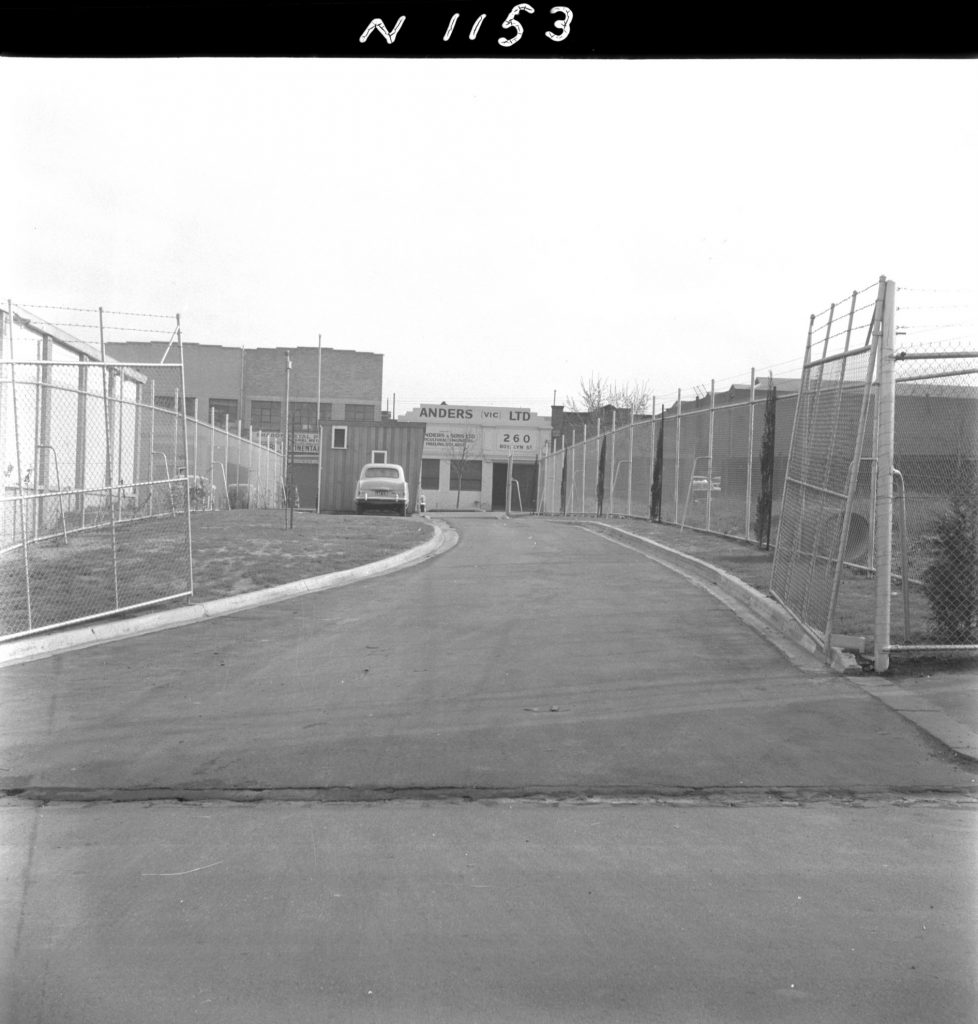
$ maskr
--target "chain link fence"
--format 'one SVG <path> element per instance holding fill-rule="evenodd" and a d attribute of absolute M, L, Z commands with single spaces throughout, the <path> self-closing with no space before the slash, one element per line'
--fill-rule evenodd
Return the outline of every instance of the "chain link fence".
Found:
<path fill-rule="evenodd" d="M 777 522 L 799 379 L 756 378 L 753 368 L 745 377 L 747 382 L 717 394 L 713 388 L 699 397 L 684 400 L 680 391 L 673 405 L 650 415 L 626 416 L 628 423 L 601 431 L 596 420 L 591 436 L 578 438 L 575 430 L 567 444 L 541 459 L 541 511 L 546 514 L 601 515 L 641 518 L 748 540 L 767 540 L 769 524 Z"/>
<path fill-rule="evenodd" d="M 281 436 L 250 430 L 248 436 L 242 436 L 240 421 L 231 422 L 227 416 L 220 425 L 212 411 L 210 423 L 187 417 L 189 470 L 191 478 L 191 510 L 267 509 L 284 507 L 285 499 L 283 440 Z"/>
<path fill-rule="evenodd" d="M 132 314 L 107 314 L 102 310 L 72 310 L 64 312 L 91 316 L 100 341 L 87 342 L 35 313 L 9 303 L 0 314 L 0 450 L 3 462 L 3 487 L 0 496 L 0 638 L 7 639 L 193 594 L 190 511 L 282 505 L 282 455 L 273 448 L 188 417 L 182 401 L 182 348 L 178 319 L 140 316 L 139 324 L 152 323 L 153 328 L 131 327 Z M 152 381 L 138 364 L 125 364 L 105 358 L 103 339 L 112 332 L 136 330 L 154 330 L 171 343 L 164 365 L 154 364 Z M 92 320 L 71 327 L 93 327 Z"/>
<path fill-rule="evenodd" d="M 541 462 L 539 511 L 543 514 L 636 517 L 775 547 L 770 592 L 822 643 L 873 652 L 877 670 L 886 670 L 889 651 L 978 646 L 978 349 L 974 295 L 900 289 L 882 279 L 811 317 L 804 361 L 796 376 L 749 375 L 746 383 L 718 392 L 712 384 L 688 399 L 680 391 L 671 405 L 640 416 L 605 409 L 555 441 Z"/>
<path fill-rule="evenodd" d="M 893 587 L 890 592 L 891 650 L 978 645 L 978 315 L 974 294 L 898 289 L 894 345 L 894 525 Z"/>

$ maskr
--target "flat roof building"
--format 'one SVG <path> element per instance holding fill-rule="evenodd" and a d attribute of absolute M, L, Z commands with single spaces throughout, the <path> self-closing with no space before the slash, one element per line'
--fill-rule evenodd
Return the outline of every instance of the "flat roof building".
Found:
<path fill-rule="evenodd" d="M 536 509 L 537 461 L 549 449 L 551 420 L 523 407 L 473 406 L 441 402 L 419 406 L 398 417 L 398 423 L 426 423 L 420 487 L 425 494 L 428 510 L 499 510 L 530 511 Z"/>

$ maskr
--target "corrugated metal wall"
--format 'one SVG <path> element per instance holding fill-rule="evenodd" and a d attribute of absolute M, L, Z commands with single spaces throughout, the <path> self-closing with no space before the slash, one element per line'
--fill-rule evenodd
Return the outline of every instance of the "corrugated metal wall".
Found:
<path fill-rule="evenodd" d="M 362 466 L 370 462 L 373 451 L 387 451 L 387 462 L 402 465 L 410 487 L 411 511 L 416 512 L 426 423 L 368 422 L 334 422 L 324 427 L 322 446 L 322 482 L 319 506 L 321 512 L 353 513 L 355 486 Z M 346 449 L 332 448 L 333 427 L 346 427 Z"/>

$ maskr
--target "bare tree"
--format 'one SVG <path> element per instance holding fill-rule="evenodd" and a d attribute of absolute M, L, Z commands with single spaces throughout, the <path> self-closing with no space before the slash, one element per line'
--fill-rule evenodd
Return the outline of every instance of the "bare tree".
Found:
<path fill-rule="evenodd" d="M 636 415 L 646 413 L 652 398 L 652 392 L 648 381 L 637 381 L 621 384 L 592 373 L 587 380 L 580 378 L 578 395 L 567 398 L 567 406 L 570 411 L 577 412 L 592 413 L 608 406 L 626 410 Z"/>
<path fill-rule="evenodd" d="M 577 396 L 567 398 L 567 407 L 569 412 L 585 417 L 585 422 L 599 431 L 610 428 L 609 417 L 602 411 L 610 407 L 629 413 L 631 418 L 645 413 L 652 401 L 652 391 L 647 381 L 620 384 L 592 373 L 587 380 L 580 379 L 580 390 Z M 621 418 L 619 426 L 624 425 L 625 419 Z"/>
<path fill-rule="evenodd" d="M 451 439 L 447 446 L 450 459 L 450 471 L 456 482 L 456 511 L 460 508 L 462 477 L 471 446 L 475 436 L 467 432 L 450 435 Z"/>

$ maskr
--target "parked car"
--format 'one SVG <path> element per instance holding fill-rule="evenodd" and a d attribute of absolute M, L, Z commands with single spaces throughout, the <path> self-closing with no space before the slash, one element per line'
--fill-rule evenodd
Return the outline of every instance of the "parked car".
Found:
<path fill-rule="evenodd" d="M 410 514 L 410 501 L 409 488 L 403 469 L 400 465 L 388 463 L 369 463 L 362 468 L 356 487 L 355 502 L 356 513 L 361 514 L 367 509 L 392 509 L 403 516 Z"/>

